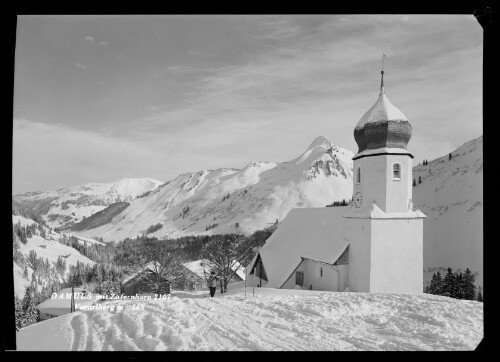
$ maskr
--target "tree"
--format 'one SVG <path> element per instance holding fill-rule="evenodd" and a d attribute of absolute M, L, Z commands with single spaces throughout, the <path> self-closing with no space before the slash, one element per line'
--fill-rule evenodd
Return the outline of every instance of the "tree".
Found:
<path fill-rule="evenodd" d="M 482 289 L 479 285 L 478 289 L 477 298 L 476 300 L 480 302 L 483 302 Z"/>
<path fill-rule="evenodd" d="M 413 182 L 413 187 L 417 186 L 416 185 L 416 181 L 414 177 Z"/>
<path fill-rule="evenodd" d="M 151 292 L 158 294 L 169 294 L 171 286 L 175 286 L 184 284 L 185 275 L 184 268 L 181 264 L 180 260 L 172 253 L 167 243 L 154 239 L 148 239 L 145 242 L 133 266 L 136 272 L 142 273 L 144 282 L 146 283 Z"/>
<path fill-rule="evenodd" d="M 464 299 L 468 300 L 472 300 L 476 299 L 476 288 L 474 283 L 475 281 L 475 275 L 467 268 L 463 276 L 463 282 L 464 296 L 463 294 Z"/>
<path fill-rule="evenodd" d="M 456 294 L 455 277 L 453 273 L 451 268 L 450 267 L 447 269 L 447 273 L 445 276 L 443 280 L 442 288 L 442 292 L 441 295 L 452 297 Z"/>
<path fill-rule="evenodd" d="M 23 278 L 26 279 L 27 279 L 29 275 L 28 274 L 28 270 L 26 264 L 24 267 L 23 274 Z"/>
<path fill-rule="evenodd" d="M 460 273 L 455 272 L 454 279 L 455 279 L 454 288 L 454 293 L 451 297 L 459 299 L 464 299 L 465 290 L 464 286 L 463 275 L 460 271 Z"/>
<path fill-rule="evenodd" d="M 418 183 L 421 184 L 422 180 L 421 176 L 419 176 L 419 180 Z"/>
<path fill-rule="evenodd" d="M 449 155 L 449 160 L 451 160 L 452 156 L 451 152 Z"/>
<path fill-rule="evenodd" d="M 429 284 L 428 290 L 427 292 L 431 294 L 440 295 L 442 292 L 442 279 L 441 275 L 439 271 L 436 272 L 438 273 L 433 274 L 430 285 Z"/>
<path fill-rule="evenodd" d="M 203 246 L 201 253 L 202 258 L 208 260 L 210 267 L 217 269 L 216 274 L 220 277 L 221 283 L 221 293 L 226 292 L 228 283 L 243 266 L 249 263 L 253 256 L 253 243 L 249 243 L 247 238 L 241 235 L 230 234 L 224 235 L 214 235 L 212 239 Z"/>

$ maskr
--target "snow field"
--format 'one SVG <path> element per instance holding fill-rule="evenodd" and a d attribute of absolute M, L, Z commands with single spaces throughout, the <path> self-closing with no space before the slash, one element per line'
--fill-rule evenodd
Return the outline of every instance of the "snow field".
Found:
<path fill-rule="evenodd" d="M 48 330 L 44 328 L 44 322 L 22 329 L 18 334 L 18 350 L 39 349 L 54 345 L 49 335 L 56 335 L 62 330 L 70 331 L 64 347 L 57 347 L 70 350 L 327 350 L 473 350 L 483 338 L 483 303 L 471 301 L 462 301 L 444 297 L 423 295 L 314 292 L 299 290 L 283 290 L 256 288 L 254 298 L 251 288 L 247 288 L 246 298 L 242 289 L 231 291 L 222 297 L 208 298 L 206 292 L 174 292 L 169 300 L 109 300 L 104 303 L 123 307 L 122 311 L 87 311 L 74 313 L 54 319 Z M 142 303 L 143 309 L 132 309 Z"/>

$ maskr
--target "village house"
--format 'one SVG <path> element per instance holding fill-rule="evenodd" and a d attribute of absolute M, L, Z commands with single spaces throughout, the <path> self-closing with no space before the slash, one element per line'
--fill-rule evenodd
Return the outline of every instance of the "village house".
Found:
<path fill-rule="evenodd" d="M 72 294 L 72 288 L 64 288 L 60 292 L 52 294 L 51 298 L 45 300 L 36 307 L 40 313 L 40 320 L 45 320 L 71 313 L 72 303 L 71 292 Z M 80 306 L 88 306 L 93 305 L 96 301 L 96 295 L 83 288 L 74 288 L 74 303 Z"/>
<path fill-rule="evenodd" d="M 217 267 L 207 260 L 202 259 L 182 264 L 191 273 L 188 275 L 192 275 L 193 281 L 197 281 L 193 285 L 193 289 L 197 290 L 199 289 L 208 288 L 207 281 L 209 277 L 211 272 L 214 271 L 217 273 Z M 245 280 L 245 268 L 238 263 L 235 259 L 232 264 L 232 270 L 236 271 L 229 283 L 241 282 Z"/>
<path fill-rule="evenodd" d="M 122 280 L 121 293 L 126 296 L 131 296 L 149 294 L 154 294 L 147 282 L 146 275 L 151 271 L 149 270 L 154 270 L 154 262 L 149 262 L 151 263 L 146 264 L 144 268 L 128 275 Z"/>

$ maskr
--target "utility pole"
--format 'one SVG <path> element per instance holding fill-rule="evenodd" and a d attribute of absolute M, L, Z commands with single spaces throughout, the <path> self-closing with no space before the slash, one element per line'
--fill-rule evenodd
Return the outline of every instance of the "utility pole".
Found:
<path fill-rule="evenodd" d="M 75 311 L 74 294 L 74 276 L 72 279 L 72 285 L 71 300 L 71 304 L 70 311 L 71 313 Z"/>

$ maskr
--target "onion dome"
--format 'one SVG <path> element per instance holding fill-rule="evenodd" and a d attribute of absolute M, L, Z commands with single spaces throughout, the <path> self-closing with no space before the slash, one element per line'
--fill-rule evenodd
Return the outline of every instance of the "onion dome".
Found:
<path fill-rule="evenodd" d="M 354 137 L 359 148 L 358 153 L 368 149 L 389 148 L 399 148 L 406 149 L 412 133 L 412 127 L 405 115 L 389 101 L 385 94 L 383 82 L 384 71 L 381 70 L 382 77 L 379 97 L 374 105 L 365 113 L 356 126 L 354 132 Z"/>

